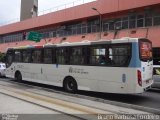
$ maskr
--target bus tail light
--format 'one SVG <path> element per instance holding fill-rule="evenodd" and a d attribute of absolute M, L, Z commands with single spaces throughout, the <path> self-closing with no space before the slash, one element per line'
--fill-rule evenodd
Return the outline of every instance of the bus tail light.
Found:
<path fill-rule="evenodd" d="M 137 70 L 137 74 L 138 82 L 139 86 L 142 86 L 142 78 L 141 71 L 139 70 Z"/>

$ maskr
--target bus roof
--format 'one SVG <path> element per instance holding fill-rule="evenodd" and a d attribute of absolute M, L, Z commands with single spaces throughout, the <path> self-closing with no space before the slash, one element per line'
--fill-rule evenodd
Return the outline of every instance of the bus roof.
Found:
<path fill-rule="evenodd" d="M 104 44 L 119 43 L 125 43 L 138 42 L 138 39 L 140 38 L 133 38 L 126 37 L 119 39 L 115 39 L 109 40 L 103 39 L 95 41 L 91 41 L 85 40 L 81 42 L 75 42 L 69 43 L 71 42 L 65 42 L 58 44 L 46 44 L 42 46 L 36 45 L 31 45 L 21 46 L 9 48 L 7 49 L 23 49 L 38 48 L 49 48 L 53 47 L 51 48 L 55 47 L 72 46 L 78 46 L 89 45 Z"/>
<path fill-rule="evenodd" d="M 134 38 L 124 37 L 126 38 L 116 39 L 109 40 L 103 39 L 95 41 L 91 41 L 85 40 L 81 42 L 71 42 L 73 43 L 66 42 L 58 44 L 56 44 L 57 47 L 68 46 L 74 46 L 89 45 L 104 44 L 119 43 L 125 43 L 138 42 L 138 39 L 140 38 Z"/>

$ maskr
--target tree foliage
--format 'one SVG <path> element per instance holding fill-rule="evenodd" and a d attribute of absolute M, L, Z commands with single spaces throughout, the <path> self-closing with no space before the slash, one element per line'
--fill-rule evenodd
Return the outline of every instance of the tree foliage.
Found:
<path fill-rule="evenodd" d="M 0 62 L 5 62 L 5 54 L 0 52 Z"/>

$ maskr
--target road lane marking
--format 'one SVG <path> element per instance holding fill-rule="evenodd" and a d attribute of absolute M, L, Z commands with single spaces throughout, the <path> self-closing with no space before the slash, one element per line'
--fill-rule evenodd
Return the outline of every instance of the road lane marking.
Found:
<path fill-rule="evenodd" d="M 65 101 L 53 98 L 50 98 L 45 96 L 39 95 L 32 93 L 31 93 L 24 91 L 23 92 L 18 89 L 14 88 L 10 88 L 2 86 L 4 89 L 10 92 L 15 93 L 19 95 L 31 98 L 36 100 L 41 101 L 55 105 L 57 105 L 65 108 L 74 110 L 75 111 L 79 111 L 84 114 L 84 113 L 87 114 L 97 115 L 100 114 L 113 114 L 113 113 L 106 111 L 94 108 L 86 107 L 88 106 L 81 105 L 74 103 L 72 103 Z M 13 96 L 12 93 L 11 95 Z M 24 99 L 23 97 L 22 99 Z M 66 110 L 65 112 L 67 112 Z"/>

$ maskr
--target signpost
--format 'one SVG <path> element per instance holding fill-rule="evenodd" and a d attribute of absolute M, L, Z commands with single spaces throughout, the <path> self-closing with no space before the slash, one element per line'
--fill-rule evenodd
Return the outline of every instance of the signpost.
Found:
<path fill-rule="evenodd" d="M 27 38 L 27 39 L 31 41 L 40 42 L 40 41 L 42 38 L 42 34 L 38 32 L 36 32 L 32 31 L 28 33 Z"/>

